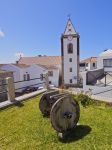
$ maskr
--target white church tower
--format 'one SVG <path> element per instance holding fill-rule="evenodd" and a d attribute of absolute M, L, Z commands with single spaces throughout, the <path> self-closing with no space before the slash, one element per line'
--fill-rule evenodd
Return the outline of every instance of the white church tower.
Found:
<path fill-rule="evenodd" d="M 79 35 L 76 31 L 71 21 L 71 19 L 69 19 L 66 26 L 65 30 L 61 37 L 61 48 L 62 64 L 62 85 L 65 86 L 76 86 L 78 84 L 79 78 L 79 40 L 80 36 Z"/>

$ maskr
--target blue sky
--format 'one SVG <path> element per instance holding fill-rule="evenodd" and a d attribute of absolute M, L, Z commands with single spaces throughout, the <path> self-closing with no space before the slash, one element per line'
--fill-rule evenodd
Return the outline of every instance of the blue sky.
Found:
<path fill-rule="evenodd" d="M 67 15 L 71 13 L 71 18 L 74 25 L 76 29 L 80 34 L 80 55 L 81 59 L 91 56 L 96 56 L 100 54 L 104 49 L 108 48 L 112 48 L 112 0 L 0 0 L 0 63 L 14 62 L 17 58 L 16 54 L 20 52 L 24 54 L 24 56 L 35 56 L 40 54 L 51 55 L 60 55 L 60 36 L 64 31 L 67 21 Z"/>

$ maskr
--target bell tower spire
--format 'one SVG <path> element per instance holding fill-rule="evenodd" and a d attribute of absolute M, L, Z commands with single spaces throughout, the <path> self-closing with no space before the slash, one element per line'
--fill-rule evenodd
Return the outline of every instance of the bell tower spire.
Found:
<path fill-rule="evenodd" d="M 74 86 L 78 84 L 79 78 L 79 40 L 80 36 L 79 35 L 76 31 L 74 27 L 70 18 L 71 17 L 69 17 L 65 30 L 61 37 L 61 48 L 62 64 L 62 84 L 65 86 Z"/>

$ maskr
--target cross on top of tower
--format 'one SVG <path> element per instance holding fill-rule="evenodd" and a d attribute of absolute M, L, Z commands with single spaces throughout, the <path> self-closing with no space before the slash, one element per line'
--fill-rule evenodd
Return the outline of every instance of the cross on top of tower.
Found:
<path fill-rule="evenodd" d="M 71 18 L 71 14 L 67 14 L 69 15 L 67 16 L 69 21 Z"/>

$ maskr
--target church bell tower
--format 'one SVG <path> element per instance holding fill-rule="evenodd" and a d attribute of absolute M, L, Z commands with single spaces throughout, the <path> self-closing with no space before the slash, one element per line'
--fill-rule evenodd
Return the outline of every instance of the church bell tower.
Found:
<path fill-rule="evenodd" d="M 66 26 L 65 30 L 61 37 L 61 49 L 62 65 L 62 85 L 65 86 L 76 86 L 78 84 L 79 78 L 79 41 L 80 37 L 78 33 L 76 31 L 72 23 L 71 19 L 69 19 Z"/>

